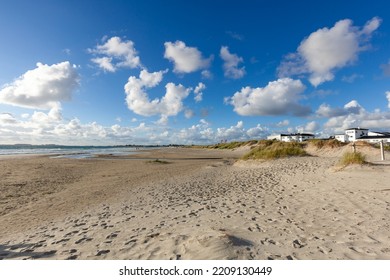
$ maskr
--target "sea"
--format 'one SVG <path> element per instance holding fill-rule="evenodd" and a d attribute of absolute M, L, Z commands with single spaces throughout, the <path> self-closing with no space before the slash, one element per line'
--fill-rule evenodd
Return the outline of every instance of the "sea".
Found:
<path fill-rule="evenodd" d="M 58 158 L 62 157 L 67 158 L 93 158 L 99 155 L 107 154 L 117 156 L 134 154 L 139 153 L 143 150 L 156 148 L 157 147 L 129 146 L 73 146 L 51 145 L 37 145 L 17 144 L 15 145 L 0 145 L 0 156 L 3 155 L 51 155 Z"/>

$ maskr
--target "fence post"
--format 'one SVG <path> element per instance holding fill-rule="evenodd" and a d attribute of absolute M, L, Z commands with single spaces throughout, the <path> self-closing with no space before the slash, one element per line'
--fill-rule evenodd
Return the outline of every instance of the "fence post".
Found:
<path fill-rule="evenodd" d="M 384 144 L 382 139 L 380 142 L 381 156 L 381 160 L 384 161 L 385 159 L 384 148 Z"/>

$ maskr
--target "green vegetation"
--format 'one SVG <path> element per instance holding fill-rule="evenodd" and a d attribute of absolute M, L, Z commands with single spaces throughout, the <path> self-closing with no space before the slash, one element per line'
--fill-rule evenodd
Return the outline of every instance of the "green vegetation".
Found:
<path fill-rule="evenodd" d="M 314 139 L 313 140 L 309 140 L 308 143 L 314 146 L 319 149 L 326 148 L 336 148 L 341 147 L 346 145 L 346 143 L 341 142 L 335 139 L 324 140 Z"/>
<path fill-rule="evenodd" d="M 367 163 L 366 160 L 366 156 L 359 152 L 352 153 L 354 152 L 345 152 L 339 162 L 340 164 L 345 166 L 353 164 L 363 164 Z"/>
<path fill-rule="evenodd" d="M 293 142 L 282 142 L 274 140 L 262 140 L 258 142 L 257 147 L 255 147 L 248 153 L 243 156 L 243 160 L 254 159 L 274 159 L 287 157 L 298 156 L 304 156 L 308 155 L 304 150 L 305 144 L 301 143 Z"/>

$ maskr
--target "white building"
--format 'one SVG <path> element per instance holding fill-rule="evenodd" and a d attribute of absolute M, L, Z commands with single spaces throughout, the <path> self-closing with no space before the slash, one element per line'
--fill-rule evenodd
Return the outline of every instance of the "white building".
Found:
<path fill-rule="evenodd" d="M 315 136 L 313 134 L 303 133 L 293 133 L 291 134 L 282 134 L 272 135 L 267 137 L 268 140 L 277 140 L 287 142 L 302 142 L 310 139 L 314 139 Z"/>
<path fill-rule="evenodd" d="M 336 134 L 335 137 L 335 139 L 341 142 L 348 142 L 348 138 L 347 135 L 343 134 Z"/>
<path fill-rule="evenodd" d="M 372 143 L 376 143 L 382 141 L 389 143 L 390 143 L 390 133 L 388 132 L 371 132 L 367 129 L 358 127 L 359 128 L 350 128 L 345 130 L 345 134 L 337 134 L 335 135 L 335 139 L 341 142 L 347 142 L 364 141 Z"/>
<path fill-rule="evenodd" d="M 366 129 L 358 127 L 359 128 L 350 128 L 345 130 L 345 134 L 347 138 L 347 142 L 353 142 L 362 137 L 367 136 L 368 136 L 368 129 Z"/>
<path fill-rule="evenodd" d="M 281 138 L 282 134 L 275 134 L 277 135 L 273 135 L 267 136 L 267 140 L 277 140 L 281 141 Z"/>
<path fill-rule="evenodd" d="M 388 132 L 368 132 L 368 135 L 366 136 L 360 137 L 362 138 L 357 139 L 357 141 L 365 141 L 371 143 L 378 143 L 382 141 L 385 143 L 390 143 L 390 133 Z"/>

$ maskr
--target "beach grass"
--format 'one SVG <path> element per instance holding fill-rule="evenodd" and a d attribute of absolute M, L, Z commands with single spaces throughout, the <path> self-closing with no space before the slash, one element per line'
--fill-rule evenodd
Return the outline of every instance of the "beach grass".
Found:
<path fill-rule="evenodd" d="M 248 146 L 252 147 L 258 144 L 259 140 L 250 140 L 246 141 L 235 141 L 227 143 L 218 143 L 218 144 L 202 146 L 198 145 L 193 146 L 191 147 L 198 148 L 217 149 L 223 150 L 228 149 L 232 150 L 238 148 L 246 146 Z"/>
<path fill-rule="evenodd" d="M 319 149 L 326 148 L 337 148 L 342 147 L 346 145 L 346 143 L 341 142 L 335 139 L 329 139 L 325 140 L 319 139 L 311 139 L 313 140 L 309 140 L 308 143 L 314 146 Z"/>
<path fill-rule="evenodd" d="M 261 140 L 257 145 L 257 146 L 252 149 L 246 154 L 241 158 L 245 160 L 254 159 L 265 159 L 265 160 L 281 158 L 297 156 L 304 156 L 308 155 L 304 149 L 305 144 L 296 142 L 283 142 L 272 140 Z"/>
<path fill-rule="evenodd" d="M 366 156 L 364 155 L 360 152 L 347 152 L 345 153 L 344 153 L 339 162 L 340 165 L 346 166 L 354 164 L 357 164 L 361 165 L 367 163 L 366 160 Z"/>

